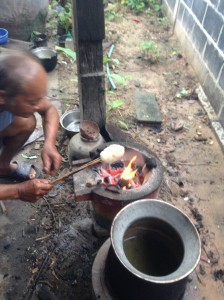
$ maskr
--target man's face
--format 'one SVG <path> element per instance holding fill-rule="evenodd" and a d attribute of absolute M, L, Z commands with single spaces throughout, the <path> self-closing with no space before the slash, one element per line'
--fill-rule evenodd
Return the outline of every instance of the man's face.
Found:
<path fill-rule="evenodd" d="M 41 111 L 42 103 L 44 100 L 46 96 L 47 86 L 47 76 L 45 72 L 40 68 L 39 67 L 35 75 L 29 80 L 27 80 L 27 83 L 23 94 L 17 96 L 7 104 L 7 110 L 14 114 L 14 115 L 19 116 L 26 118 L 27 118 L 32 115 L 36 112 Z"/>

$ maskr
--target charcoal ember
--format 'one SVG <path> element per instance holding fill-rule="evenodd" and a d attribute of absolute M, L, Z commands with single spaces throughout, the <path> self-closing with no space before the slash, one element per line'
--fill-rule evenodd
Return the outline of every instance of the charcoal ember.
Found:
<path fill-rule="evenodd" d="M 92 167 L 92 171 L 93 171 L 99 174 L 100 172 L 101 167 L 94 166 Z"/>
<path fill-rule="evenodd" d="M 146 162 L 146 166 L 150 169 L 156 168 L 157 167 L 157 163 L 156 159 L 152 157 L 152 158 L 147 159 Z"/>
<path fill-rule="evenodd" d="M 100 155 L 100 154 L 107 146 L 105 143 L 101 145 L 95 149 L 89 152 L 89 155 L 91 159 L 95 159 L 101 156 Z"/>
<path fill-rule="evenodd" d="M 117 184 L 119 182 L 121 175 L 122 174 L 117 174 L 119 175 L 114 176 L 114 180 Z"/>
<path fill-rule="evenodd" d="M 130 184 L 130 182 L 122 178 L 121 178 L 118 183 L 121 188 L 126 187 L 128 189 L 130 189 L 134 187 L 132 186 L 134 185 Z"/>
<path fill-rule="evenodd" d="M 97 185 L 101 185 L 103 182 L 103 180 L 102 179 L 98 179 L 97 181 Z"/>
<path fill-rule="evenodd" d="M 112 177 L 108 176 L 104 178 L 104 183 L 108 184 L 108 185 L 112 183 L 111 178 Z"/>
<path fill-rule="evenodd" d="M 105 188 L 105 190 L 111 191 L 111 192 L 120 194 L 120 189 L 121 191 L 120 186 L 111 184 L 108 184 Z"/>
<path fill-rule="evenodd" d="M 120 159 L 119 161 L 117 161 L 111 164 L 110 167 L 113 169 L 123 169 L 124 167 L 124 161 L 123 163 Z"/>

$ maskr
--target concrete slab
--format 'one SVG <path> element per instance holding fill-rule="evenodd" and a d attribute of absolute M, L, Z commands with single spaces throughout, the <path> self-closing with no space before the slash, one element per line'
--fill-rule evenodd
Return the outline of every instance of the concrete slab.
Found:
<path fill-rule="evenodd" d="M 198 95 L 198 98 L 202 106 L 206 112 L 211 123 L 211 126 L 218 140 L 221 147 L 222 151 L 224 151 L 224 129 L 222 125 L 218 120 L 218 118 L 214 110 L 211 105 L 209 100 L 205 94 L 201 86 L 199 86 L 196 91 Z"/>
<path fill-rule="evenodd" d="M 140 122 L 147 124 L 147 123 L 154 126 L 160 126 L 162 122 L 162 119 L 158 104 L 157 103 L 156 99 L 156 95 L 153 93 L 142 91 L 137 91 L 135 95 L 136 105 L 136 110 L 137 120 Z"/>
<path fill-rule="evenodd" d="M 224 151 L 224 130 L 220 122 L 211 122 L 212 127 L 219 141 L 220 145 L 221 146 L 223 151 Z"/>
<path fill-rule="evenodd" d="M 217 120 L 217 116 L 207 97 L 204 92 L 201 86 L 198 86 L 198 88 L 196 90 L 198 97 L 199 100 L 201 104 L 206 112 L 208 116 L 210 121 L 215 121 Z"/>

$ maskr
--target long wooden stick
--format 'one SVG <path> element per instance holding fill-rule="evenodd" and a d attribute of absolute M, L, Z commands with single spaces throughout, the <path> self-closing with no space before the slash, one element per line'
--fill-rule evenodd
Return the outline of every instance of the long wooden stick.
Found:
<path fill-rule="evenodd" d="M 102 158 L 98 158 L 94 160 L 79 167 L 71 171 L 56 179 L 51 181 L 51 182 L 49 183 L 54 184 L 62 180 L 63 180 L 71 175 L 72 175 L 78 172 L 87 168 L 95 165 L 101 162 L 102 162 L 101 159 Z"/>

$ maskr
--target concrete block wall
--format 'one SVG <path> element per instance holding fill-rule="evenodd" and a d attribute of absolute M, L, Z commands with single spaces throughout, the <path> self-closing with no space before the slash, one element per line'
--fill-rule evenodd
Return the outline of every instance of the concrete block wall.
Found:
<path fill-rule="evenodd" d="M 162 0 L 163 9 L 165 13 L 171 21 L 173 25 L 174 31 L 182 44 L 182 48 L 190 63 L 194 69 L 201 85 L 208 99 L 216 114 L 216 120 L 212 121 L 219 121 L 224 127 L 224 0 Z"/>

